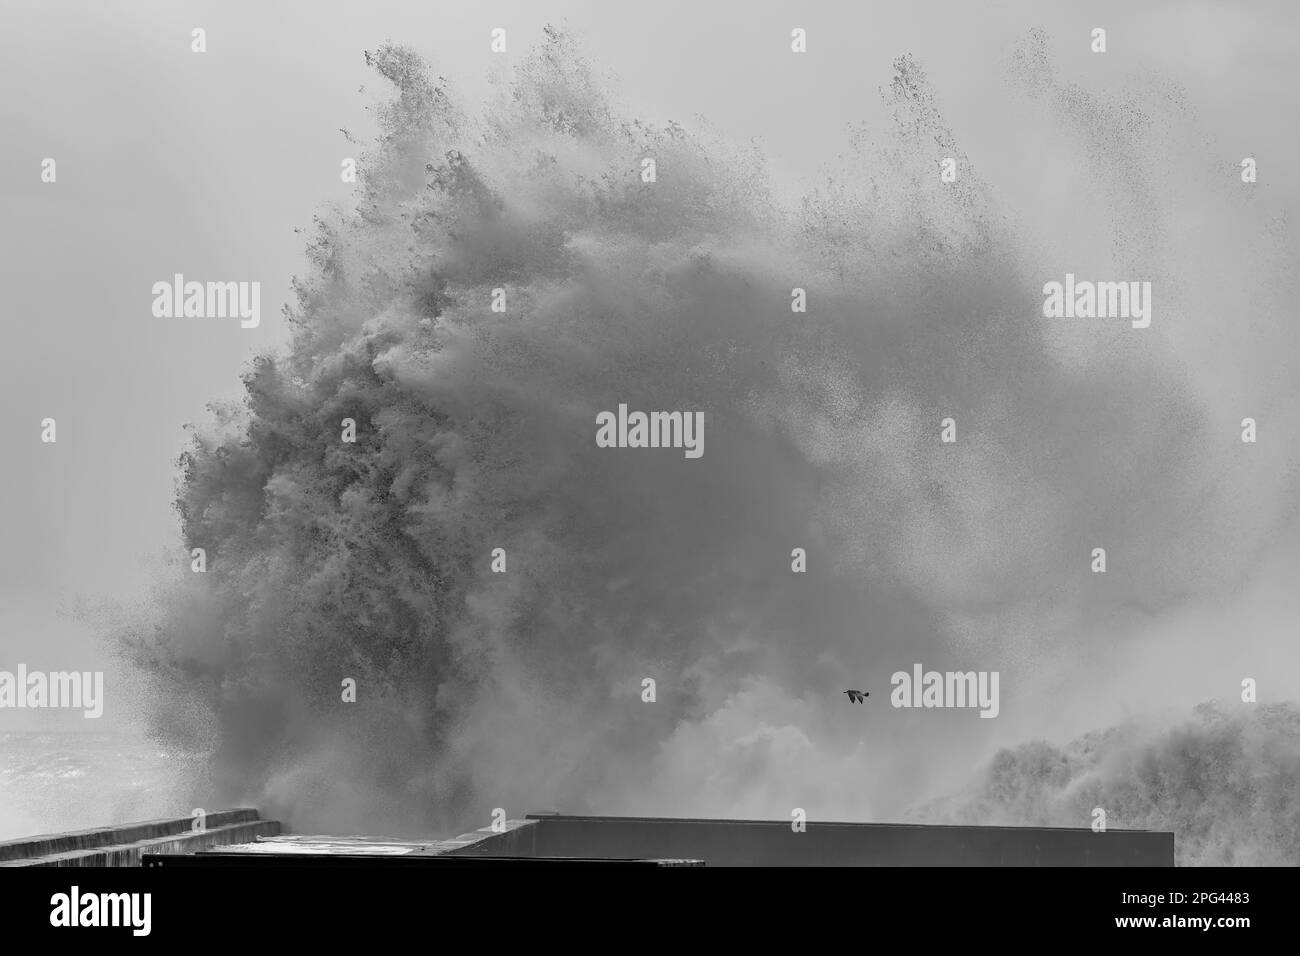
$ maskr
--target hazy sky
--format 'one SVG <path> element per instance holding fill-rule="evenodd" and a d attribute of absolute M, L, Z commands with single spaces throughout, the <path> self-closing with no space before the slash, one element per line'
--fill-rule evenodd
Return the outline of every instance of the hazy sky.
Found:
<path fill-rule="evenodd" d="M 239 375 L 249 357 L 284 340 L 280 310 L 292 275 L 304 271 L 302 228 L 323 203 L 348 199 L 339 161 L 357 153 L 338 128 L 365 136 L 373 76 L 361 54 L 388 38 L 416 47 L 468 101 L 481 100 L 548 22 L 568 23 L 631 114 L 659 122 L 703 116 L 719 137 L 760 144 L 783 191 L 796 192 L 846 145 L 849 125 L 883 119 L 877 88 L 889 83 L 893 58 L 911 52 L 927 70 L 946 120 L 985 179 L 1010 207 L 1043 201 L 1051 177 L 1024 175 L 1044 157 L 999 102 L 1006 54 L 1032 25 L 1044 28 L 1060 75 L 1093 89 L 1121 87 L 1132 75 L 1158 72 L 1179 85 L 1224 149 L 1224 163 L 1254 154 L 1278 208 L 1295 211 L 1298 190 L 1291 172 L 1300 94 L 1288 65 L 1300 43 L 1290 3 L 1102 2 L 868 3 L 537 2 L 129 2 L 6 0 L 0 37 L 0 127 L 4 132 L 0 161 L 0 283 L 5 344 L 0 353 L 0 511 L 0 641 L 6 654 L 57 663 L 91 636 L 55 613 L 79 594 L 131 598 L 148 583 L 148 563 L 177 542 L 171 504 L 184 423 L 202 418 L 206 402 L 240 395 Z M 157 320 L 150 313 L 152 283 L 175 273 L 262 281 L 262 324 L 253 331 L 229 322 Z M 796 25 L 808 30 L 809 55 L 788 56 L 789 30 Z M 1110 48 L 1105 58 L 1088 53 L 1088 32 L 1106 26 Z M 58 419 L 58 445 L 40 444 L 38 423 L 47 415 Z M 490 55 L 489 29 L 507 28 L 511 53 Z M 208 53 L 190 53 L 190 29 L 206 28 Z M 44 157 L 57 160 L 57 184 L 39 181 Z"/>

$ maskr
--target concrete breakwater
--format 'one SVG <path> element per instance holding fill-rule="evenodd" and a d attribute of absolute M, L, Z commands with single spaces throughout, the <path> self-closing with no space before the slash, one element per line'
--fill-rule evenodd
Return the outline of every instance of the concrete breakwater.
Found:
<path fill-rule="evenodd" d="M 200 829 L 191 817 L 168 818 L 109 827 L 40 835 L 0 842 L 0 866 L 141 866 L 141 853 L 190 853 L 201 849 L 245 843 L 280 834 L 280 822 L 263 820 L 256 809 L 240 808 L 207 814 Z"/>

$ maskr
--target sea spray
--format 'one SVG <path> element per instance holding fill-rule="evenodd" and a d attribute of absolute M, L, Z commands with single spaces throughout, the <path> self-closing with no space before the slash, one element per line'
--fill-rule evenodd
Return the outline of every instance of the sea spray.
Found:
<path fill-rule="evenodd" d="M 617 114 L 571 37 L 552 29 L 520 63 L 508 93 L 481 116 L 462 110 L 412 51 L 387 45 L 366 57 L 395 93 L 380 109 L 377 146 L 359 162 L 356 211 L 320 217 L 292 310 L 293 345 L 250 366 L 244 405 L 216 407 L 182 459 L 178 502 L 186 549 L 205 548 L 206 571 L 179 570 L 155 626 L 125 637 L 155 676 L 159 728 L 211 741 L 215 800 L 249 801 L 300 830 L 443 834 L 483 825 L 494 808 L 788 817 L 790 807 L 811 807 L 820 818 L 883 819 L 926 791 L 934 774 L 1000 732 L 1036 722 L 1018 703 L 1041 674 L 1075 669 L 1134 602 L 1158 611 L 1233 582 L 1263 540 L 1279 487 L 1230 468 L 1197 391 L 1167 349 L 1196 309 L 1114 347 L 1115 324 L 1063 329 L 1041 315 L 1043 276 L 1064 275 L 1004 213 L 944 125 L 920 65 L 902 57 L 884 94 L 895 125 L 856 137 L 850 174 L 833 173 L 794 209 L 773 199 L 760 149 L 713 143 L 677 124 L 653 125 Z M 947 712 L 873 710 L 850 724 L 837 707 L 844 673 L 874 692 L 917 659 L 943 670 L 1001 673 L 1000 720 L 952 722 Z M 1160 277 L 1174 239 L 1160 229 L 1159 185 L 1138 173 L 1159 126 L 1138 150 L 1079 152 L 1088 173 L 1122 186 L 1100 200 L 1145 211 L 1134 275 Z M 688 410 L 708 421 L 708 454 L 697 458 L 595 444 L 595 415 L 620 407 Z M 1092 137 L 1096 103 L 1038 70 L 1023 81 L 1080 123 L 1067 136 Z M 1082 557 L 1100 540 L 1121 572 L 1091 576 Z M 950 155 L 963 175 L 945 182 L 936 160 Z"/>

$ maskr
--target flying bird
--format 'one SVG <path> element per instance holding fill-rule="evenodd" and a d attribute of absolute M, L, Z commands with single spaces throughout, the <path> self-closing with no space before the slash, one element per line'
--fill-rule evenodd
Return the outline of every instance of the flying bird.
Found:
<path fill-rule="evenodd" d="M 842 692 L 848 695 L 851 702 L 858 703 L 864 702 L 866 697 L 869 696 L 869 692 L 862 692 L 864 691 L 850 689 Z"/>

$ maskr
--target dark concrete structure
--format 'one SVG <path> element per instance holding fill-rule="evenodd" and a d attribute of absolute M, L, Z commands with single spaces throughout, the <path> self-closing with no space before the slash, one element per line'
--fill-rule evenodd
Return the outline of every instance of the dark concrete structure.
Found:
<path fill-rule="evenodd" d="M 338 861 L 408 865 L 478 861 L 482 865 L 602 861 L 659 865 L 754 866 L 1052 866 L 1073 867 L 1174 865 L 1174 834 L 1149 831 L 995 827 L 809 822 L 803 832 L 794 831 L 789 821 L 611 817 L 534 814 L 505 823 L 499 832 L 488 827 L 448 840 L 400 841 L 371 837 L 278 836 L 246 845 L 199 851 L 193 861 L 152 858 L 152 865 L 226 865 L 240 861 L 273 865 Z"/>
<path fill-rule="evenodd" d="M 194 833 L 187 818 L 0 843 L 0 865 L 147 866 L 177 867 L 250 865 L 439 866 L 565 865 L 858 867 L 863 866 L 1058 866 L 1062 867 L 1173 866 L 1174 834 L 1154 831 L 1076 829 L 811 822 L 799 833 L 787 821 L 614 817 L 536 814 L 446 840 L 400 840 L 369 836 L 281 836 L 279 823 L 261 820 L 253 809 L 208 814 L 206 831 Z"/>
<path fill-rule="evenodd" d="M 449 851 L 455 855 L 633 858 L 695 858 L 710 866 L 1172 866 L 1174 862 L 1174 835 L 1168 832 L 1115 830 L 1098 833 L 1088 829 L 946 826 L 858 823 L 808 822 L 804 832 L 795 832 L 788 821 L 608 817 L 531 814 L 520 825 Z"/>

